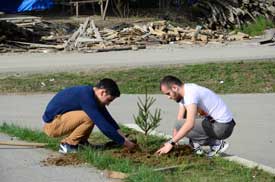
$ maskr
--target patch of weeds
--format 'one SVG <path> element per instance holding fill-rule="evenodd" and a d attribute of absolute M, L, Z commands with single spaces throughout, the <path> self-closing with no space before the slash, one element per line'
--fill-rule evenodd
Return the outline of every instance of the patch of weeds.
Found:
<path fill-rule="evenodd" d="M 108 169 L 123 172 L 127 173 L 131 173 L 132 171 L 132 162 L 129 160 L 121 159 L 117 158 L 113 158 L 110 154 L 107 153 L 102 150 L 98 150 L 87 148 L 83 150 L 82 150 L 78 153 L 81 158 L 88 162 L 92 164 L 96 167 L 100 169 Z"/>
<path fill-rule="evenodd" d="M 144 166 L 142 166 L 137 169 L 138 172 L 131 175 L 125 180 L 128 182 L 159 182 L 163 182 L 165 181 L 164 174 L 160 172 L 156 172 L 149 168 Z"/>
<path fill-rule="evenodd" d="M 251 36 L 255 36 L 263 34 L 264 30 L 268 29 L 269 28 L 274 28 L 275 26 L 275 24 L 272 22 L 273 21 L 268 19 L 263 16 L 260 16 L 256 18 L 256 21 L 249 24 L 242 25 L 240 29 L 237 29 L 237 31 L 240 31 L 250 35 Z"/>

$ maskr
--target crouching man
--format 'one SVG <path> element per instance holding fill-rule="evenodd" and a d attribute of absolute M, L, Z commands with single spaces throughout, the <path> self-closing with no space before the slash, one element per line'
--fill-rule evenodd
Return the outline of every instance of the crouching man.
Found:
<path fill-rule="evenodd" d="M 197 154 L 201 154 L 203 151 L 201 146 L 206 145 L 210 146 L 211 151 L 208 154 L 209 158 L 219 153 L 223 152 L 229 147 L 228 143 L 223 140 L 227 138 L 232 134 L 235 123 L 231 113 L 228 108 L 219 96 L 212 91 L 204 87 L 200 86 L 196 84 L 188 83 L 184 83 L 176 77 L 172 76 L 165 76 L 160 83 L 160 88 L 163 94 L 167 94 L 168 98 L 174 100 L 179 103 L 179 108 L 178 119 L 182 119 L 182 124 L 174 129 L 173 138 L 162 147 L 156 153 L 160 155 L 163 154 L 168 153 L 178 141 L 184 137 L 189 138 L 191 146 L 192 146 Z M 204 114 L 204 119 L 200 120 L 196 118 L 198 112 Z M 185 122 L 183 119 L 185 112 L 187 112 Z"/>
<path fill-rule="evenodd" d="M 72 153 L 77 151 L 79 145 L 89 145 L 88 139 L 95 125 L 97 126 L 102 133 L 112 140 L 119 144 L 131 149 L 135 147 L 135 144 L 128 140 L 121 132 L 118 125 L 106 108 L 113 100 L 120 96 L 120 92 L 116 83 L 111 79 L 105 78 L 100 81 L 94 86 L 77 86 L 64 89 L 55 95 L 48 104 L 43 116 L 44 123 L 43 130 L 48 136 L 55 137 L 67 136 L 61 141 L 60 145 L 59 152 L 64 153 Z"/>

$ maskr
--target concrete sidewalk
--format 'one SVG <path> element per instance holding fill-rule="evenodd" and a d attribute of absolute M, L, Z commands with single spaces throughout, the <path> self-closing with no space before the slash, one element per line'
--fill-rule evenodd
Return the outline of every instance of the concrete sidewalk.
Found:
<path fill-rule="evenodd" d="M 87 165 L 73 166 L 43 166 L 40 162 L 48 157 L 53 154 L 53 152 L 45 149 L 32 148 L 24 147 L 8 146 L 0 145 L 0 155 L 1 153 L 0 162 L 0 181 L 7 182 L 58 182 L 85 182 L 89 181 L 104 182 L 111 181 L 102 175 L 102 171 L 98 170 L 91 166 L 87 167 Z M 11 138 L 6 135 L 0 133 L 0 140 L 8 140 Z"/>
<path fill-rule="evenodd" d="M 233 112 L 237 124 L 233 134 L 229 141 L 231 145 L 230 149 L 228 153 L 242 157 L 249 160 L 275 168 L 275 159 L 274 157 L 275 149 L 274 145 L 275 141 L 275 134 L 273 131 L 275 127 L 274 117 L 275 119 L 275 94 L 235 94 L 231 95 L 222 95 L 223 98 Z M 0 122 L 15 123 L 19 125 L 34 128 L 41 128 L 42 125 L 41 116 L 47 103 L 54 94 L 39 94 L 37 95 L 0 95 Z M 121 123 L 133 123 L 133 114 L 137 114 L 137 97 L 143 95 L 122 95 L 119 99 L 115 100 L 110 106 L 109 110 L 117 121 Z M 157 130 L 166 134 L 171 134 L 172 128 L 176 117 L 177 109 L 177 105 L 174 101 L 169 100 L 163 95 L 153 95 L 157 99 L 156 106 L 162 109 L 163 113 L 162 112 L 163 119 L 160 126 Z"/>

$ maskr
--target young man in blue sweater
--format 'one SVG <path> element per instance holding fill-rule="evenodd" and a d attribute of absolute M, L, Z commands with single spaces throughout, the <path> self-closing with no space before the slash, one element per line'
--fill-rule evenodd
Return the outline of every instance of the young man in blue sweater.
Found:
<path fill-rule="evenodd" d="M 109 138 L 119 144 L 131 149 L 136 145 L 126 138 L 121 132 L 118 125 L 107 110 L 105 106 L 109 105 L 113 100 L 120 96 L 120 92 L 116 83 L 111 79 L 105 78 L 100 81 L 94 86 L 77 86 L 64 89 L 55 95 L 48 104 L 43 116 L 44 123 L 43 130 L 48 136 L 55 137 L 66 136 L 61 142 L 59 152 L 64 153 L 71 153 L 77 151 L 79 144 L 89 144 L 88 141 L 89 136 L 95 124 L 99 128 L 101 132 Z"/>

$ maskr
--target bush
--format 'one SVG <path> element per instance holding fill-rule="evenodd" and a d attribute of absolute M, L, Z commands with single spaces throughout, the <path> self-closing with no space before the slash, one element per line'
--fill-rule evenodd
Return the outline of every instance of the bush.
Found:
<path fill-rule="evenodd" d="M 275 24 L 270 20 L 269 20 L 262 16 L 258 16 L 260 17 L 257 17 L 256 21 L 252 23 L 241 26 L 241 27 L 242 28 L 237 30 L 240 31 L 250 35 L 251 36 L 255 36 L 263 34 L 264 30 L 275 27 Z"/>

